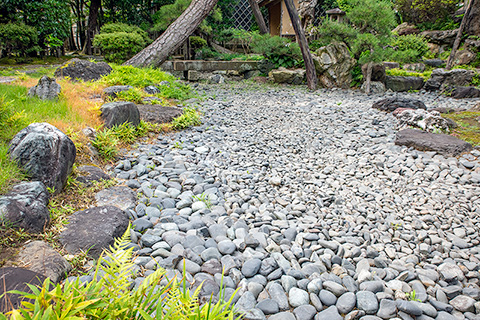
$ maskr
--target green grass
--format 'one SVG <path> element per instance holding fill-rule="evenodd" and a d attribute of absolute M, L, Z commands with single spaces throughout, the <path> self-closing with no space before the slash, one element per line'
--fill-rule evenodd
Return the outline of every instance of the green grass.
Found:
<path fill-rule="evenodd" d="M 188 107 L 183 109 L 183 114 L 180 116 L 174 119 L 171 124 L 172 125 L 172 129 L 177 130 L 181 130 L 186 128 L 190 126 L 193 126 L 201 124 L 200 114 L 195 109 L 191 107 Z"/>
<path fill-rule="evenodd" d="M 8 151 L 8 146 L 5 142 L 0 142 L 0 194 L 5 194 L 8 190 L 12 183 L 16 181 L 23 180 L 25 177 L 24 173 L 20 170 L 18 166 L 9 158 L 7 153 Z"/>
<path fill-rule="evenodd" d="M 479 120 L 480 116 L 480 112 L 470 112 L 466 111 L 468 112 L 464 112 L 449 114 L 442 114 L 443 117 L 453 119 L 459 126 L 454 130 L 453 134 L 459 138 L 468 142 L 475 146 L 480 146 L 480 124 Z"/>
<path fill-rule="evenodd" d="M 407 76 L 420 77 L 424 79 L 425 81 L 429 79 L 431 77 L 432 71 L 426 71 L 422 73 L 418 72 L 414 72 L 396 68 L 392 69 L 390 69 L 386 70 L 386 74 L 392 76 Z"/>
<path fill-rule="evenodd" d="M 141 89 L 151 85 L 158 85 L 163 81 L 168 81 L 170 85 L 159 85 L 160 93 L 156 96 L 169 99 L 186 100 L 196 96 L 188 85 L 178 82 L 175 77 L 158 69 L 148 68 L 137 68 L 130 66 L 124 66 L 112 65 L 113 70 L 110 74 L 103 77 L 99 82 L 109 86 L 118 85 L 129 85 Z"/>

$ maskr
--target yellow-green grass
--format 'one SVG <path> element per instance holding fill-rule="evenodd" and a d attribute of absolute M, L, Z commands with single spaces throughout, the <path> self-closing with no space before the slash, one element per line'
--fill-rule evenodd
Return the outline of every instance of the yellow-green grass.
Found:
<path fill-rule="evenodd" d="M 453 130 L 453 135 L 457 137 L 470 143 L 475 146 L 480 146 L 480 112 L 459 112 L 461 113 L 446 114 L 442 114 L 443 117 L 452 119 L 458 124 L 457 128 Z"/>

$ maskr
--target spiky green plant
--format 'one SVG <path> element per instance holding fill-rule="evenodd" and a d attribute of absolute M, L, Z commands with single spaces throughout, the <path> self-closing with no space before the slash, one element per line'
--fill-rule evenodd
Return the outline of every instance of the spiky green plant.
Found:
<path fill-rule="evenodd" d="M 109 251 L 105 251 L 98 260 L 93 276 L 94 280 L 88 283 L 81 283 L 78 279 L 71 282 L 67 280 L 64 284 L 53 285 L 47 278 L 41 287 L 29 285 L 32 293 L 13 291 L 8 293 L 19 294 L 32 301 L 24 301 L 20 309 L 11 311 L 6 315 L 12 319 L 18 320 L 45 319 L 143 319 L 147 320 L 160 319 L 218 320 L 223 319 L 233 319 L 237 316 L 231 305 L 233 297 L 228 301 L 224 301 L 222 291 L 220 293 L 221 298 L 216 304 L 212 303 L 212 298 L 208 304 L 200 306 L 198 296 L 201 286 L 191 293 L 187 287 L 185 278 L 179 283 L 175 278 L 171 280 L 165 286 L 159 285 L 165 277 L 165 270 L 160 268 L 151 274 L 137 287 L 131 289 L 132 280 L 135 276 L 132 255 L 133 248 L 128 248 L 130 227 L 122 237 L 116 240 L 114 245 Z M 7 319 L 4 315 L 0 314 L 0 320 Z"/>

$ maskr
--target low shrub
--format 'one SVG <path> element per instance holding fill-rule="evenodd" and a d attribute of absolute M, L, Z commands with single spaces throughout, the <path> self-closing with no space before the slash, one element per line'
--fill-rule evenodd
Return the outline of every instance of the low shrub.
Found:
<path fill-rule="evenodd" d="M 183 114 L 172 121 L 171 125 L 173 130 L 179 130 L 184 129 L 190 126 L 193 126 L 201 124 L 200 114 L 193 108 L 189 107 L 183 109 Z"/>
<path fill-rule="evenodd" d="M 263 35 L 255 34 L 250 45 L 251 50 L 255 53 L 261 54 L 268 60 L 273 63 L 277 67 L 284 67 L 289 68 L 302 65 L 303 60 L 300 48 L 297 43 L 293 42 L 286 38 L 277 36 Z"/>
<path fill-rule="evenodd" d="M 151 320 L 156 319 L 208 319 L 213 320 L 228 319 L 232 320 L 238 315 L 234 312 L 232 303 L 233 297 L 226 301 L 223 292 L 223 284 L 221 284 L 220 298 L 217 303 L 213 303 L 211 298 L 206 304 L 201 305 L 198 298 L 201 286 L 191 293 L 187 286 L 185 278 L 180 282 L 175 279 L 166 279 L 164 269 L 160 268 L 146 277 L 141 284 L 132 288 L 131 282 L 134 277 L 133 249 L 129 244 L 129 228 L 122 237 L 117 239 L 109 251 L 105 251 L 96 263 L 93 275 L 94 280 L 87 283 L 81 283 L 78 279 L 74 281 L 66 281 L 62 284 L 53 285 L 48 278 L 41 287 L 29 286 L 33 293 L 11 291 L 33 301 L 24 303 L 20 309 L 9 312 L 9 316 L 13 319 L 137 319 Z M 5 317 L 0 314 L 0 319 Z"/>
<path fill-rule="evenodd" d="M 393 68 L 395 69 L 387 69 L 386 72 L 387 75 L 396 76 L 407 76 L 420 77 L 424 79 L 425 81 L 429 79 L 431 77 L 432 71 L 426 71 L 422 73 L 409 71 L 401 69 Z"/>
<path fill-rule="evenodd" d="M 105 57 L 105 60 L 109 62 L 122 63 L 130 58 L 149 44 L 151 43 L 151 39 L 149 38 L 147 33 L 138 27 L 120 23 L 114 23 L 110 24 L 107 24 L 101 28 L 100 34 L 96 35 L 94 39 L 93 44 L 101 49 Z"/>
<path fill-rule="evenodd" d="M 192 36 L 188 39 L 190 39 L 190 44 L 193 49 L 199 49 L 203 48 L 207 46 L 207 41 L 204 39 L 198 36 Z"/>
<path fill-rule="evenodd" d="M 390 44 L 393 48 L 388 55 L 388 59 L 401 63 L 412 63 L 417 62 L 430 52 L 428 46 L 428 42 L 421 36 L 412 34 L 410 35 L 399 36 L 392 38 Z"/>
<path fill-rule="evenodd" d="M 38 45 L 38 35 L 37 30 L 33 27 L 20 23 L 9 23 L 5 24 L 0 24 L 0 45 L 4 51 L 4 55 L 14 55 L 25 56 L 30 53 L 34 53 L 40 50 L 40 47 Z"/>

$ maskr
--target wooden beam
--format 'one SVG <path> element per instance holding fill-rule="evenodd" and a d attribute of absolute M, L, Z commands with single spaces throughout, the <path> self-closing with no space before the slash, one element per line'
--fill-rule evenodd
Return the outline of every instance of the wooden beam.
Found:
<path fill-rule="evenodd" d="M 315 66 L 311 54 L 309 50 L 308 43 L 303 29 L 301 25 L 300 19 L 298 13 L 292 0 L 284 0 L 285 4 L 291 20 L 299 45 L 300 46 L 306 69 L 307 85 L 310 90 L 316 90 L 318 80 L 316 75 Z"/>
<path fill-rule="evenodd" d="M 248 0 L 249 3 L 256 21 L 259 27 L 259 30 L 260 34 L 265 34 L 269 33 L 268 29 L 265 22 L 264 18 L 261 12 L 258 4 L 256 0 Z"/>

